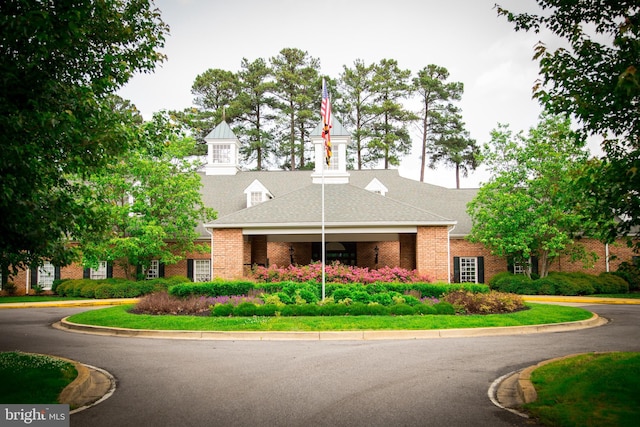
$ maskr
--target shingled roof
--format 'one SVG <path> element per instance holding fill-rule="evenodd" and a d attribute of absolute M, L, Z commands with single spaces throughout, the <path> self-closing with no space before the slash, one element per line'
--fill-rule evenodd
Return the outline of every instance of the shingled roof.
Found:
<path fill-rule="evenodd" d="M 349 184 L 337 184 L 325 185 L 325 224 L 333 226 L 353 226 L 446 225 L 455 225 L 452 236 L 469 234 L 471 222 L 466 212 L 466 205 L 475 195 L 477 190 L 455 190 L 424 183 L 401 177 L 397 170 L 365 170 L 350 172 Z M 242 171 L 232 176 L 202 175 L 204 204 L 218 211 L 218 219 L 207 225 L 217 228 L 228 228 L 316 226 L 321 222 L 321 185 L 312 184 L 311 171 Z M 273 195 L 273 199 L 248 208 L 244 191 L 254 180 L 258 180 Z M 364 189 L 374 179 L 380 181 L 388 190 L 385 196 Z"/>

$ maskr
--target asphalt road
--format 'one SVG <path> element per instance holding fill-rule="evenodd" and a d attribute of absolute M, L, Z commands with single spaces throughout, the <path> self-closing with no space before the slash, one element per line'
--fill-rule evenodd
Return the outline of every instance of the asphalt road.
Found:
<path fill-rule="evenodd" d="M 466 426 L 532 426 L 532 422 L 493 405 L 486 394 L 491 383 L 500 376 L 547 359 L 575 353 L 595 351 L 640 351 L 640 306 L 591 305 L 587 308 L 611 320 L 606 326 L 570 332 L 512 336 L 384 341 L 202 341 L 93 336 L 56 330 L 49 326 L 63 317 L 87 308 L 49 308 L 0 310 L 0 351 L 20 350 L 62 356 L 105 369 L 117 378 L 117 389 L 113 396 L 98 405 L 71 416 L 71 426 Z"/>

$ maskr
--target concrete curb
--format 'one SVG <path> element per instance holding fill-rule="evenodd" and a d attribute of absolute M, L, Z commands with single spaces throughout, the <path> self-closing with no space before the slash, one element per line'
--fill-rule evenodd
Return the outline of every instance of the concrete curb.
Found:
<path fill-rule="evenodd" d="M 140 298 L 120 298 L 118 299 L 79 300 L 57 301 L 30 302 L 14 303 L 4 303 L 0 304 L 0 309 L 38 308 L 57 307 L 80 307 L 103 306 L 110 306 L 119 305 L 134 304 L 138 302 Z"/>
<path fill-rule="evenodd" d="M 38 353 L 31 353 L 58 359 L 73 364 L 77 372 L 76 378 L 62 390 L 58 397 L 59 403 L 69 405 L 72 414 L 96 405 L 110 397 L 115 390 L 116 386 L 115 378 L 108 372 L 102 369 L 81 363 L 74 360 L 54 355 Z"/>
<path fill-rule="evenodd" d="M 71 322 L 66 318 L 53 325 L 57 329 L 75 332 L 107 336 L 133 337 L 171 339 L 215 340 L 335 340 L 405 340 L 468 337 L 510 335 L 558 332 L 596 327 L 607 323 L 607 320 L 594 313 L 591 318 L 587 320 L 554 324 L 487 328 L 473 328 L 430 330 L 379 330 L 345 331 L 292 332 L 244 331 L 240 332 L 232 331 L 201 331 L 132 329 L 79 324 Z"/>

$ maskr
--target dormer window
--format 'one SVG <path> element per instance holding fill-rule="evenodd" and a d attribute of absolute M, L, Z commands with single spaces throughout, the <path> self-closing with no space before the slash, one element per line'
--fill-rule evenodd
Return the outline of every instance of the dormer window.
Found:
<path fill-rule="evenodd" d="M 244 192 L 247 196 L 247 207 L 251 207 L 266 201 L 274 197 L 272 195 L 268 190 L 262 183 L 256 179 L 250 186 L 246 188 Z"/>
<path fill-rule="evenodd" d="M 231 163 L 231 144 L 217 144 L 212 146 L 212 163 L 228 164 Z"/>
<path fill-rule="evenodd" d="M 258 204 L 263 202 L 264 192 L 252 191 L 251 194 L 250 202 L 250 206 L 254 206 Z"/>
<path fill-rule="evenodd" d="M 375 178 L 364 188 L 367 190 L 380 195 L 385 196 L 388 191 L 387 187 L 380 181 L 376 178 Z"/>

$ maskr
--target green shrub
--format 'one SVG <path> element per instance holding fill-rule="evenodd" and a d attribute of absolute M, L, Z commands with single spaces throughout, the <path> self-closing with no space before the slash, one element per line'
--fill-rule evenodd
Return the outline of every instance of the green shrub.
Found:
<path fill-rule="evenodd" d="M 405 300 L 405 303 L 411 306 L 415 306 L 422 303 L 421 302 L 417 297 L 416 297 L 412 295 L 406 294 L 403 296 Z"/>
<path fill-rule="evenodd" d="M 105 299 L 114 298 L 113 286 L 106 284 L 99 284 L 95 289 L 94 294 L 96 299 Z"/>
<path fill-rule="evenodd" d="M 354 316 L 369 315 L 370 311 L 368 305 L 362 302 L 355 302 L 349 305 L 349 307 L 348 314 Z"/>
<path fill-rule="evenodd" d="M 281 308 L 281 306 L 274 304 L 266 304 L 262 305 L 255 305 L 255 315 L 260 316 L 275 316 L 277 312 L 279 312 Z"/>
<path fill-rule="evenodd" d="M 390 306 L 389 309 L 389 314 L 394 315 L 413 315 L 417 312 L 416 311 L 413 307 L 407 304 L 401 303 L 399 304 L 395 304 Z"/>
<path fill-rule="evenodd" d="M 244 302 L 239 304 L 233 309 L 233 315 L 236 316 L 252 316 L 256 315 L 257 309 L 256 311 L 257 306 L 255 304 L 248 302 Z"/>
<path fill-rule="evenodd" d="M 349 309 L 348 305 L 336 303 L 329 303 L 320 306 L 319 315 L 326 316 L 342 316 L 347 314 Z"/>
<path fill-rule="evenodd" d="M 499 273 L 497 278 L 492 278 L 492 284 L 491 289 L 497 291 L 509 293 L 523 294 L 528 295 L 537 293 L 537 288 L 533 280 L 525 275 L 521 274 L 503 273 Z"/>
<path fill-rule="evenodd" d="M 634 263 L 626 262 L 622 262 L 619 266 L 615 274 L 621 277 L 626 280 L 628 284 L 631 291 L 636 291 L 640 290 L 640 267 Z"/>
<path fill-rule="evenodd" d="M 232 315 L 233 314 L 234 308 L 232 304 L 228 303 L 226 304 L 216 304 L 211 308 L 211 312 L 212 316 L 221 317 L 227 317 Z"/>
<path fill-rule="evenodd" d="M 369 315 L 388 315 L 389 313 L 389 308 L 376 302 L 372 302 L 367 305 L 367 307 Z"/>
<path fill-rule="evenodd" d="M 94 281 L 87 283 L 82 286 L 79 291 L 79 296 L 85 298 L 95 298 L 95 290 L 99 284 Z"/>
<path fill-rule="evenodd" d="M 296 290 L 296 291 L 295 295 L 300 298 L 307 303 L 313 303 L 317 302 L 319 298 L 316 296 L 315 292 L 314 292 L 307 288 L 303 288 Z"/>
<path fill-rule="evenodd" d="M 434 305 L 421 303 L 414 306 L 414 307 L 416 314 L 428 315 L 437 314 L 437 310 Z"/>
<path fill-rule="evenodd" d="M 335 301 L 342 301 L 346 299 L 353 299 L 352 297 L 352 293 L 349 289 L 345 287 L 346 288 L 340 288 L 335 290 L 332 295 Z"/>
<path fill-rule="evenodd" d="M 441 301 L 433 305 L 433 309 L 434 307 L 436 311 L 436 314 L 443 315 L 452 315 L 456 314 L 454 306 L 450 303 L 445 301 Z"/>
<path fill-rule="evenodd" d="M 382 305 L 387 306 L 391 305 L 393 302 L 391 295 L 389 293 L 385 292 L 386 293 L 382 293 L 371 295 L 371 302 L 373 302 L 378 303 Z"/>
<path fill-rule="evenodd" d="M 553 278 L 545 277 L 546 278 L 541 278 L 534 281 L 535 287 L 536 285 L 538 295 L 557 295 L 556 286 L 556 282 Z"/>
<path fill-rule="evenodd" d="M 620 294 L 629 292 L 629 285 L 627 281 L 623 278 L 613 273 L 602 272 L 598 277 L 594 284 L 595 292 L 599 294 Z"/>
<path fill-rule="evenodd" d="M 58 294 L 58 292 L 57 290 L 60 284 L 70 279 L 55 279 L 52 284 L 52 288 L 51 289 L 54 294 Z"/>
<path fill-rule="evenodd" d="M 359 302 L 364 304 L 368 304 L 372 300 L 371 295 L 367 292 L 363 290 L 353 291 L 352 294 L 351 299 L 355 302 Z"/>
<path fill-rule="evenodd" d="M 561 295 L 565 295 L 569 296 L 578 295 L 589 295 L 594 293 L 595 291 L 593 284 L 595 275 L 594 277 L 584 273 L 569 273 L 551 272 L 547 277 L 555 281 L 556 294 Z"/>

